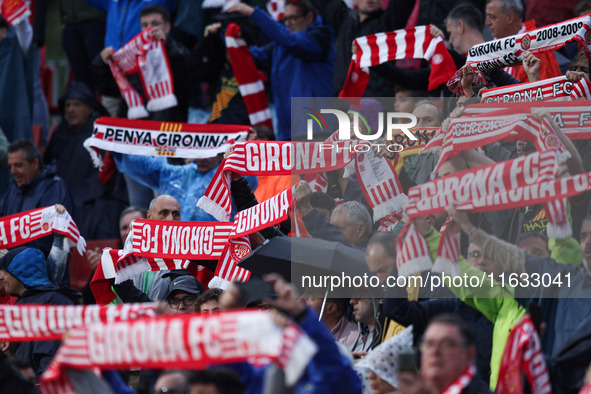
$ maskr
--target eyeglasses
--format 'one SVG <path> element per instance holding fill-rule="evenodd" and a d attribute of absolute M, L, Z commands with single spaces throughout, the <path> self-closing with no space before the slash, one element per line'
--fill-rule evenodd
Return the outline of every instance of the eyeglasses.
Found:
<path fill-rule="evenodd" d="M 182 302 L 185 306 L 190 306 L 194 304 L 196 299 L 196 297 L 191 295 L 189 295 L 182 298 L 173 298 L 168 301 L 169 306 L 172 308 L 177 309 L 180 305 L 181 300 Z"/>
<path fill-rule="evenodd" d="M 483 257 L 483 253 L 482 253 L 478 251 L 474 251 L 472 252 L 468 252 L 467 255 L 468 258 L 478 258 Z"/>
<path fill-rule="evenodd" d="M 451 339 L 443 339 L 439 341 L 428 340 L 424 340 L 420 345 L 420 349 L 424 352 L 430 349 L 435 348 L 439 349 L 443 351 L 449 351 L 454 349 L 462 345 L 462 343 L 455 341 Z"/>
<path fill-rule="evenodd" d="M 288 16 L 283 18 L 282 22 L 285 23 L 290 22 L 294 22 L 303 16 L 301 15 L 294 15 L 292 16 Z"/>

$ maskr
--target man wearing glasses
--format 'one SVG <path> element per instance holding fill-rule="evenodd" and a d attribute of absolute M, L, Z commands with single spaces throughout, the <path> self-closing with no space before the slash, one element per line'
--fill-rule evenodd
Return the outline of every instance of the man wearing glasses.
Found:
<path fill-rule="evenodd" d="M 203 285 L 195 278 L 189 275 L 186 275 L 175 278 L 170 284 L 168 294 L 166 298 L 169 306 L 175 313 L 189 313 L 198 311 L 196 300 L 204 291 Z"/>

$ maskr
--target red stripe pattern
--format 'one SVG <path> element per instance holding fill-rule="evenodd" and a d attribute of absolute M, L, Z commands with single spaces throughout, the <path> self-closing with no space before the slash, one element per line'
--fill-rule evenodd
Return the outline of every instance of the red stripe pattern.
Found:
<path fill-rule="evenodd" d="M 241 36 L 241 28 L 237 25 L 232 23 L 227 26 L 225 36 L 225 40 L 229 58 L 233 72 L 238 83 L 239 90 L 244 100 L 249 115 L 249 119 L 252 126 L 263 125 L 273 129 L 271 118 L 271 114 L 265 92 L 265 87 L 266 77 L 257 69 L 246 43 Z"/>

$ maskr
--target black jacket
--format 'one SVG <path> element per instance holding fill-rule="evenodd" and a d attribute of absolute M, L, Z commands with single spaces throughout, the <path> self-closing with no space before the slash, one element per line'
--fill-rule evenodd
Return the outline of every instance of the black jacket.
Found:
<path fill-rule="evenodd" d="M 31 289 L 27 289 L 16 302 L 16 305 L 34 304 L 53 305 L 72 305 L 79 301 L 80 294 L 68 288 L 59 288 L 54 285 L 47 285 Z M 15 356 L 30 361 L 37 376 L 41 375 L 49 365 L 53 357 L 61 344 L 61 341 L 35 341 L 33 342 L 22 342 L 16 352 Z"/>

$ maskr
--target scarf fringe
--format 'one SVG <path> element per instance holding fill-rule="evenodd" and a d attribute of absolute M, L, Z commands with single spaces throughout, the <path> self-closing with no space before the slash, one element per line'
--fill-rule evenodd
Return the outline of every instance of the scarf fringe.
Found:
<path fill-rule="evenodd" d="M 416 273 L 424 271 L 429 271 L 433 269 L 433 264 L 429 256 L 420 256 L 416 258 L 408 261 L 404 265 L 398 269 L 398 274 L 400 276 L 409 277 Z"/>
<path fill-rule="evenodd" d="M 149 100 L 147 104 L 147 110 L 151 112 L 159 111 L 173 107 L 178 105 L 177 97 L 173 94 L 168 94 L 168 95 L 161 97 Z"/>
<path fill-rule="evenodd" d="M 102 168 L 103 164 L 102 158 L 100 156 L 97 150 L 91 146 L 92 138 L 93 137 L 88 137 L 83 143 L 84 148 L 89 152 L 91 159 L 95 168 Z"/>
<path fill-rule="evenodd" d="M 151 271 L 151 267 L 146 258 L 142 258 L 142 259 L 133 264 L 130 265 L 122 269 L 117 272 L 117 276 L 115 278 L 115 284 L 119 284 L 129 279 L 131 279 L 135 276 L 148 271 Z"/>
<path fill-rule="evenodd" d="M 197 206 L 205 211 L 221 222 L 225 222 L 229 221 L 230 217 L 224 208 L 219 205 L 214 201 L 210 198 L 206 196 L 202 196 L 198 201 Z"/>
<path fill-rule="evenodd" d="M 434 263 L 432 268 L 432 272 L 437 273 L 443 273 L 450 276 L 454 277 L 461 276 L 462 272 L 459 264 L 453 262 L 447 258 L 438 256 Z"/>
<path fill-rule="evenodd" d="M 148 117 L 149 115 L 145 108 L 142 106 L 135 106 L 137 107 L 132 107 L 128 108 L 128 110 L 127 114 L 129 119 L 138 119 Z"/>
<path fill-rule="evenodd" d="M 208 288 L 216 288 L 221 289 L 225 291 L 229 290 L 232 284 L 232 282 L 222 278 L 218 276 L 214 276 L 210 281 L 208 284 Z"/>
<path fill-rule="evenodd" d="M 572 228 L 567 220 L 567 223 L 559 224 L 548 222 L 547 233 L 548 238 L 564 239 L 572 236 Z"/>
<path fill-rule="evenodd" d="M 408 201 L 408 197 L 404 194 L 400 194 L 393 197 L 384 203 L 378 205 L 373 208 L 374 218 L 373 216 L 374 223 L 385 217 L 402 209 L 406 205 Z"/>

